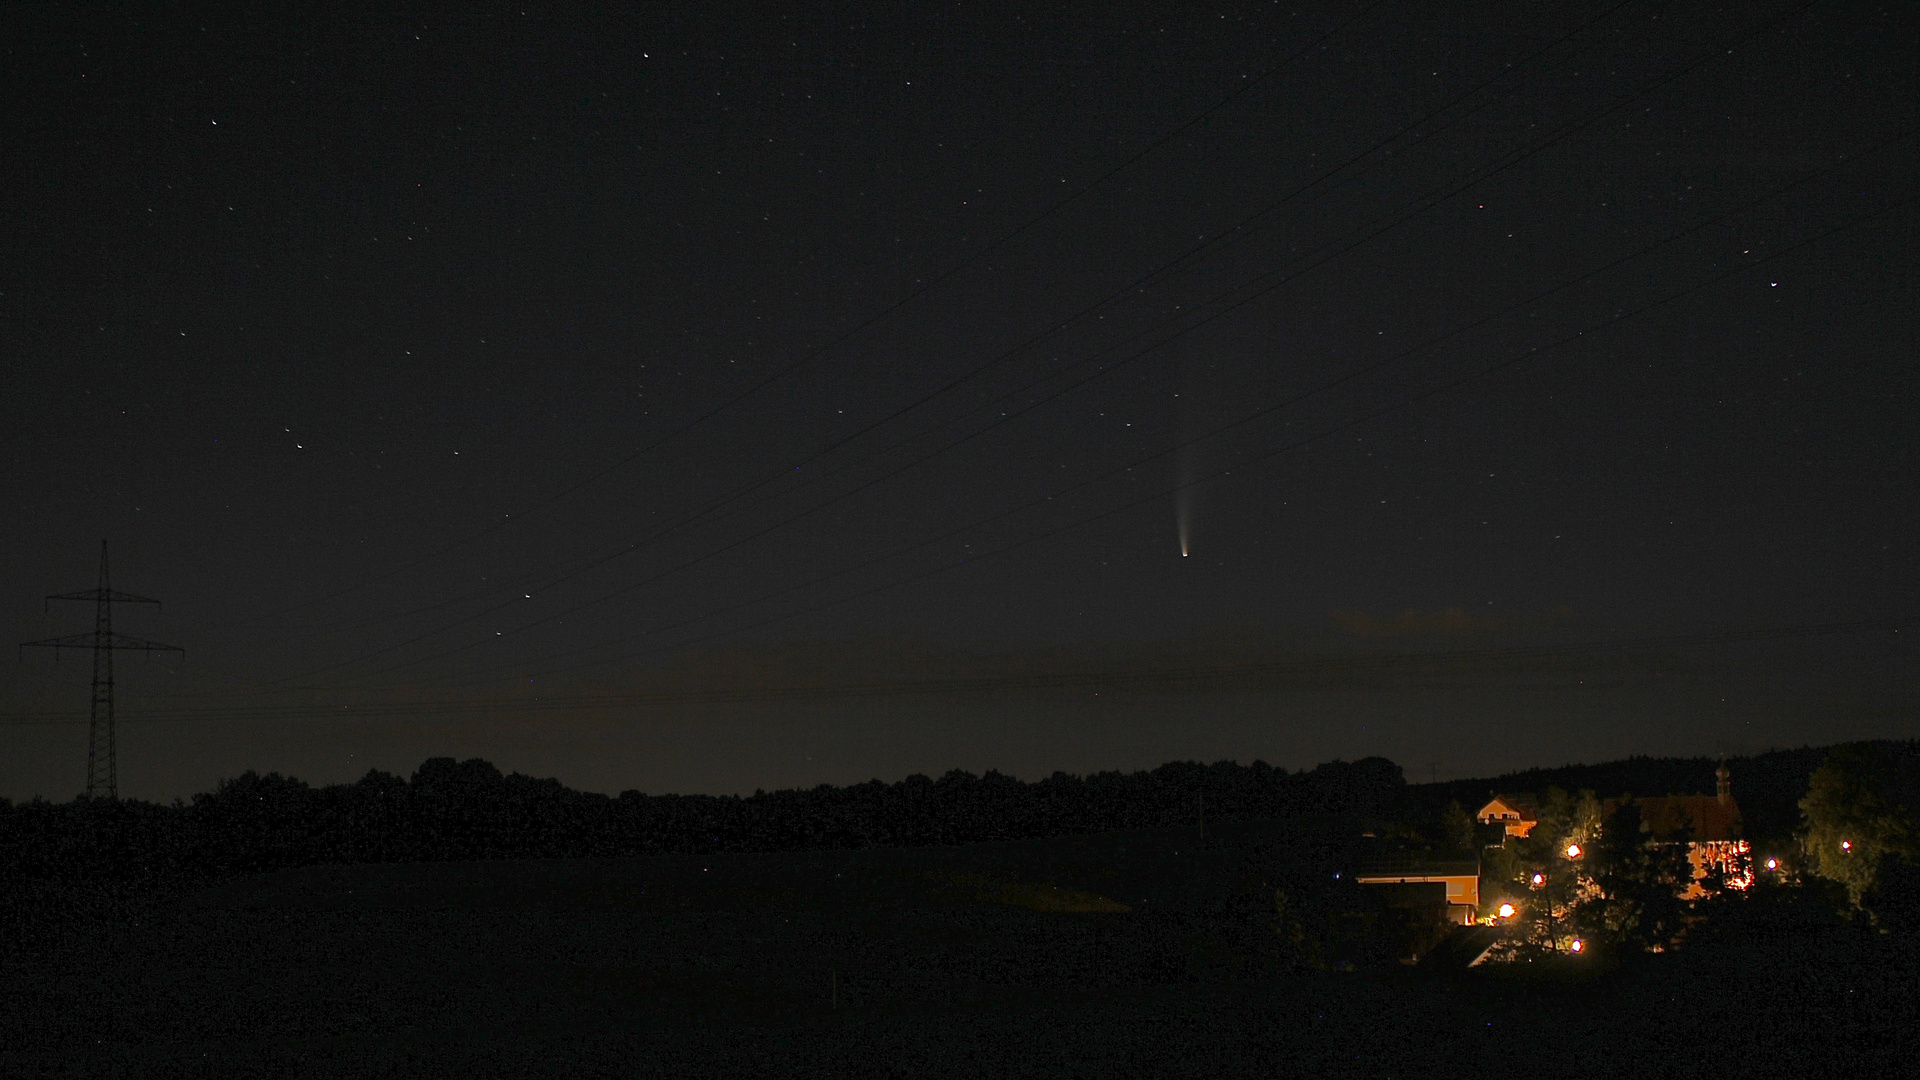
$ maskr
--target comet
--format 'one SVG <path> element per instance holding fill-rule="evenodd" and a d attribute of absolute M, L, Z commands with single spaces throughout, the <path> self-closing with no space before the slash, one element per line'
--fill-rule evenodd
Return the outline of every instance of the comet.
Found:
<path fill-rule="evenodd" d="M 1192 527 L 1194 514 L 1195 490 L 1194 477 L 1196 466 L 1193 447 L 1183 447 L 1178 459 L 1178 481 L 1180 485 L 1176 490 L 1176 528 L 1181 557 L 1189 557 L 1191 553 Z"/>
<path fill-rule="evenodd" d="M 1191 499 L 1190 495 L 1191 487 L 1182 487 L 1177 491 L 1176 508 L 1176 522 L 1179 546 L 1182 557 L 1190 557 Z"/>

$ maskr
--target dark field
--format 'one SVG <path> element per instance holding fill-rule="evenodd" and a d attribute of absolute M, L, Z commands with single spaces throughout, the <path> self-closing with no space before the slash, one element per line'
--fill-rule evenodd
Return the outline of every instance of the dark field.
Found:
<path fill-rule="evenodd" d="M 0 1066 L 7 1076 L 1419 1076 L 1911 1075 L 1919 955 L 1907 939 L 1849 933 L 1767 934 L 1616 966 L 1481 968 L 1446 979 L 1405 968 L 1287 975 L 1267 965 L 1232 908 L 1298 839 L 1273 826 L 1231 826 L 1202 843 L 1193 828 L 960 847 L 717 856 L 311 867 L 127 900 L 93 914 L 50 917 L 8 956 Z"/>

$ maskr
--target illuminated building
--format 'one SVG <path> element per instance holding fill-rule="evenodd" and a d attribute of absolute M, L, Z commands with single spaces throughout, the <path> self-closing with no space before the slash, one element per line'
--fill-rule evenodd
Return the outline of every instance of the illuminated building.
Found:
<path fill-rule="evenodd" d="M 1506 836 L 1524 838 L 1539 821 L 1535 797 L 1524 794 L 1504 794 L 1495 796 L 1475 814 L 1476 820 L 1483 825 L 1504 825 Z"/>
<path fill-rule="evenodd" d="M 1603 800 L 1603 821 L 1631 800 L 1640 810 L 1643 829 L 1658 839 L 1686 836 L 1694 878 L 1682 895 L 1684 899 L 1697 899 L 1708 894 L 1705 881 L 1717 869 L 1729 888 L 1744 889 L 1752 885 L 1751 846 L 1743 836 L 1741 812 L 1730 791 L 1730 772 L 1723 763 L 1716 772 L 1717 783 L 1715 795 L 1679 795 L 1659 797 L 1622 797 Z M 1497 794 L 1474 815 L 1482 826 L 1504 825 L 1506 837 L 1525 838 L 1538 823 L 1537 800 L 1532 794 Z"/>
<path fill-rule="evenodd" d="M 1686 836 L 1694 876 L 1681 898 L 1692 900 L 1709 894 L 1704 882 L 1715 869 L 1722 875 L 1728 888 L 1745 889 L 1753 883 L 1750 843 L 1742 837 L 1743 827 L 1740 809 L 1730 792 L 1730 772 L 1723 763 L 1717 770 L 1716 794 L 1604 800 L 1603 813 L 1607 818 L 1630 800 L 1640 809 L 1642 829 L 1658 839 Z"/>
<path fill-rule="evenodd" d="M 1448 921 L 1462 926 L 1475 923 L 1480 901 L 1480 864 L 1476 861 L 1433 860 L 1415 857 L 1379 860 L 1362 867 L 1354 875 L 1354 880 L 1363 886 L 1382 887 L 1407 898 L 1408 902 L 1397 906 L 1432 906 Z"/>

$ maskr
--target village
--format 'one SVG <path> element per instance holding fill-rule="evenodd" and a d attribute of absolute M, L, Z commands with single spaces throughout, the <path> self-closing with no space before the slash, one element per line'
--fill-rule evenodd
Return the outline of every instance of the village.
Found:
<path fill-rule="evenodd" d="M 1 1064 L 27 1075 L 133 1075 L 184 1047 L 218 1047 L 232 1069 L 262 1074 L 295 1059 L 353 1076 L 358 1055 L 418 1052 L 501 1067 L 582 1046 L 682 1062 L 687 1075 L 719 1075 L 777 1047 L 934 1046 L 964 1062 L 972 1032 L 1126 1073 L 1173 1047 L 1240 1056 L 1271 1044 L 1338 1065 L 1362 1048 L 1375 1069 L 1434 1044 L 1463 1059 L 1492 1050 L 1507 1028 L 1576 1023 L 1608 1032 L 1625 1060 L 1657 1061 L 1662 1004 L 1708 965 L 1740 992 L 1689 1001 L 1689 1022 L 1805 1039 L 1812 1030 L 1871 1030 L 1878 1014 L 1831 1015 L 1776 993 L 1781 971 L 1808 971 L 1835 1001 L 1893 979 L 1913 947 L 1898 870 L 1911 864 L 1897 827 L 1876 828 L 1860 808 L 1909 801 L 1912 746 L 1774 752 L 1720 766 L 1699 759 L 1570 768 L 1535 786 L 1524 775 L 1417 790 L 1383 759 L 1329 763 L 1301 773 L 1185 762 L 1135 774 L 1032 782 L 963 774 L 741 798 L 585 794 L 474 761 L 429 760 L 415 774 L 323 788 L 250 774 L 182 806 L 80 800 L 0 806 L 16 970 L 40 989 L 0 1016 Z M 1678 794 L 1597 797 L 1610 774 L 1682 777 Z M 1738 919 L 1774 911 L 1793 919 L 1790 932 L 1742 933 Z M 1065 1033 L 1114 1026 L 1132 1033 L 1095 1045 Z M 1266 1033 L 1251 1039 L 1207 1026 L 1230 1015 Z M 91 1032 L 111 1022 L 130 1035 L 100 1047 Z M 1747 807 L 1735 798 L 1738 775 L 1754 777 Z M 1711 779 L 1713 794 L 1685 791 L 1686 778 Z M 1493 792 L 1465 808 L 1468 783 Z"/>
<path fill-rule="evenodd" d="M 1596 869 L 1597 857 L 1629 849 L 1642 857 L 1643 883 L 1683 904 L 1708 898 L 1726 889 L 1745 890 L 1753 884 L 1755 867 L 1726 763 L 1716 768 L 1716 793 L 1596 798 L 1524 792 L 1497 792 L 1472 813 L 1473 839 L 1441 857 L 1388 842 L 1375 845 L 1376 854 L 1352 868 L 1353 879 L 1371 893 L 1372 903 L 1417 924 L 1454 926 L 1445 938 L 1415 935 L 1406 944 L 1423 950 L 1405 961 L 1457 968 L 1544 952 L 1576 955 L 1590 950 L 1593 930 L 1624 940 L 1622 922 L 1579 918 L 1581 909 L 1606 900 L 1598 878 L 1619 868 Z M 1650 951 L 1662 951 L 1683 937 L 1685 919 L 1676 915 L 1665 928 L 1642 927 L 1640 936 Z M 1633 837 L 1606 836 L 1609 830 L 1638 833 Z M 1776 857 L 1761 872 L 1779 872 Z M 1644 909 L 1633 914 L 1639 921 L 1654 917 Z M 1467 845 L 1475 849 L 1471 858 L 1458 857 Z"/>

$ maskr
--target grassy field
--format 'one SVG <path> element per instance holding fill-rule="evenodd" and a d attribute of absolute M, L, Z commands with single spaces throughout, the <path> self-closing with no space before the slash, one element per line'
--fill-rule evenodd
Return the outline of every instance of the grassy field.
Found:
<path fill-rule="evenodd" d="M 961 847 L 718 856 L 307 867 L 118 905 L 111 916 L 64 921 L 62 933 L 10 953 L 0 1025 L 0 1073 L 18 1077 L 213 1076 L 1418 1076 L 1491 1070 L 1527 1075 L 1698 1075 L 1724 1064 L 1762 1075 L 1831 1075 L 1839 1064 L 1895 1075 L 1913 1049 L 1915 951 L 1894 939 L 1794 937 L 1675 955 L 1617 968 L 1477 970 L 1443 981 L 1406 970 L 1287 976 L 1264 968 L 1219 912 L 1294 843 L 1280 824 L 1221 828 L 1203 844 L 1193 828 Z"/>

